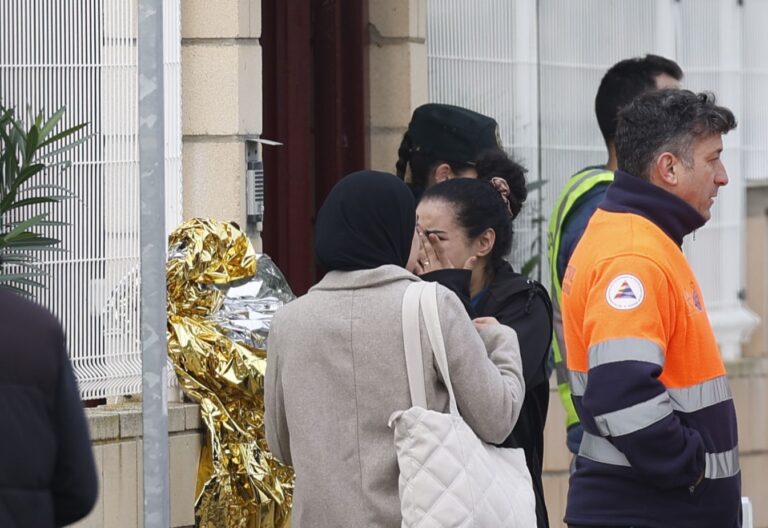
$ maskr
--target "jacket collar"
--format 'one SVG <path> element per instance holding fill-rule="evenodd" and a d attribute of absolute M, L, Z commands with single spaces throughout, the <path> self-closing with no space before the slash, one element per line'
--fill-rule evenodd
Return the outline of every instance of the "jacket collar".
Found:
<path fill-rule="evenodd" d="M 608 187 L 605 198 L 600 204 L 598 208 L 611 212 L 633 213 L 641 216 L 652 222 L 665 232 L 680 247 L 685 236 L 706 223 L 706 219 L 685 201 L 678 197 L 651 183 L 618 169 L 615 174 L 614 182 Z"/>
<path fill-rule="evenodd" d="M 330 271 L 314 286 L 309 290 L 342 290 L 364 288 L 405 280 L 416 281 L 420 279 L 400 266 L 392 265 L 385 265 L 372 269 L 349 271 Z"/>

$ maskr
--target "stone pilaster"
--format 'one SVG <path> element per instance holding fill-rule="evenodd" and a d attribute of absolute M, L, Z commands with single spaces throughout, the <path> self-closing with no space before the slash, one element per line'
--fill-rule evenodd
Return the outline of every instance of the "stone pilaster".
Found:
<path fill-rule="evenodd" d="M 262 79 L 261 48 L 258 40 L 261 30 L 261 4 L 259 0 L 183 0 L 182 5 L 182 111 L 184 202 L 183 219 L 199 216 L 236 221 L 245 229 L 245 138 L 260 134 L 262 129 Z"/>
<path fill-rule="evenodd" d="M 370 53 L 369 57 L 370 93 L 370 137 L 371 169 L 394 172 L 397 159 L 397 151 L 413 110 L 420 105 L 427 102 L 428 91 L 427 76 L 426 20 L 427 0 L 369 0 Z"/>

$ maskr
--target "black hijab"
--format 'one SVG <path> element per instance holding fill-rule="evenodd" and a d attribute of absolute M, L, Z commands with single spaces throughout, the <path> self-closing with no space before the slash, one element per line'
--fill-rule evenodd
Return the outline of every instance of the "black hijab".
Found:
<path fill-rule="evenodd" d="M 400 179 L 389 173 L 373 171 L 360 171 L 347 175 L 334 186 L 318 213 L 315 228 L 315 250 L 318 260 L 328 271 L 337 270 L 347 271 L 377 268 L 382 265 L 392 264 L 404 267 L 409 257 L 415 226 L 415 203 L 412 193 Z"/>

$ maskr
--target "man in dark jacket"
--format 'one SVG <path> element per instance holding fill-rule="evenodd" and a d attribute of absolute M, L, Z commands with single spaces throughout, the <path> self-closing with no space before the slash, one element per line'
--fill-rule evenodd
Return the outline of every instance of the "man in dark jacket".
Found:
<path fill-rule="evenodd" d="M 86 516 L 96 503 L 98 483 L 88 429 L 73 372 L 66 353 L 63 332 L 57 320 L 43 308 L 15 294 L 0 289 L 0 418 L 3 427 L 0 436 L 0 526 L 4 528 L 43 528 L 68 525 Z"/>

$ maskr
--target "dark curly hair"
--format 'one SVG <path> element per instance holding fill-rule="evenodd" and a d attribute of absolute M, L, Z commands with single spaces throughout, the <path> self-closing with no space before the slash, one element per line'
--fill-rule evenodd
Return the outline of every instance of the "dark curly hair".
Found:
<path fill-rule="evenodd" d="M 737 126 L 735 117 L 729 109 L 716 105 L 715 95 L 706 92 L 697 94 L 688 90 L 660 90 L 642 94 L 620 112 L 616 137 L 616 149 L 619 169 L 646 180 L 650 179 L 650 169 L 656 157 L 663 152 L 667 151 L 682 159 L 688 165 L 692 164 L 691 147 L 697 139 L 716 134 L 725 134 Z"/>
<path fill-rule="evenodd" d="M 528 170 L 500 149 L 490 149 L 481 153 L 476 164 L 478 179 L 490 182 L 494 178 L 501 178 L 505 180 L 509 189 L 508 203 L 510 212 L 513 220 L 518 216 L 527 197 L 527 192 L 525 175 Z"/>

